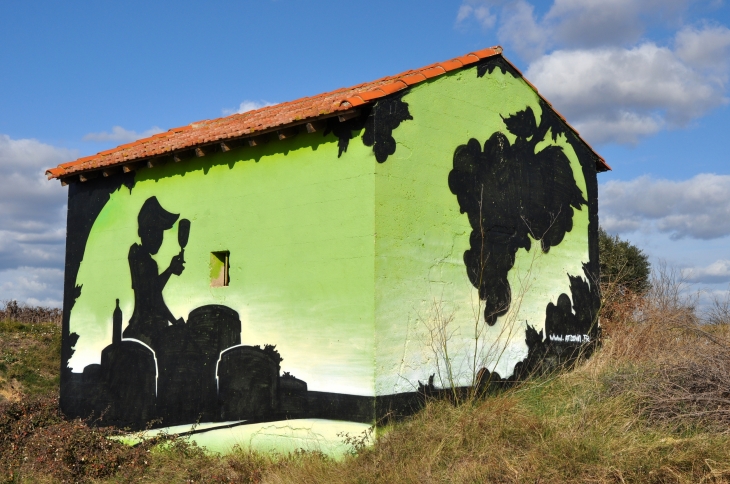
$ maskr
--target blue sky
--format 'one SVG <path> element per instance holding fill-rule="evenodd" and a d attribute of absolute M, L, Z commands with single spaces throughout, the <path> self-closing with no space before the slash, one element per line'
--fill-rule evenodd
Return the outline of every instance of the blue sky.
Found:
<path fill-rule="evenodd" d="M 42 176 L 43 169 L 169 128 L 255 106 L 285 101 L 379 78 L 500 43 L 506 54 L 615 169 L 599 176 L 601 223 L 610 231 L 639 244 L 656 263 L 660 258 L 683 273 L 699 289 L 720 294 L 730 284 L 730 113 L 728 87 L 730 68 L 730 7 L 721 0 L 581 0 L 527 1 L 476 0 L 325 1 L 263 0 L 259 1 L 157 2 L 0 2 L 0 254 L 0 300 L 17 299 L 31 303 L 61 305 L 66 189 Z"/>

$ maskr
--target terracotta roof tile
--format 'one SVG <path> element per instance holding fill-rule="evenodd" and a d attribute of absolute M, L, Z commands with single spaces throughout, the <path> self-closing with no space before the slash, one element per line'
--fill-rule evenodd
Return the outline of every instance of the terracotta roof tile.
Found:
<path fill-rule="evenodd" d="M 421 72 L 417 72 L 417 73 L 412 74 L 400 79 L 404 82 L 409 85 L 411 85 L 427 80 L 426 76 L 424 76 Z"/>
<path fill-rule="evenodd" d="M 378 89 L 374 89 L 374 90 L 364 92 L 359 94 L 358 96 L 362 99 L 367 102 L 379 98 L 383 97 L 386 95 L 382 90 Z"/>
<path fill-rule="evenodd" d="M 422 74 L 427 78 L 437 77 L 438 76 L 447 72 L 447 70 L 442 67 L 443 66 L 437 65 L 430 68 L 421 71 Z"/>
<path fill-rule="evenodd" d="M 458 59 L 452 59 L 452 60 L 440 63 L 440 66 L 444 68 L 447 71 L 449 71 L 457 69 L 461 67 L 463 67 L 464 64 Z"/>
<path fill-rule="evenodd" d="M 119 165 L 163 155 L 182 150 L 190 150 L 201 145 L 215 143 L 282 128 L 289 125 L 302 124 L 316 118 L 334 116 L 432 78 L 502 53 L 502 48 L 497 46 L 475 52 L 444 62 L 405 72 L 348 88 L 341 88 L 330 92 L 211 120 L 204 120 L 179 127 L 105 151 L 62 164 L 46 172 L 49 178 L 64 178 L 87 171 Z M 610 169 L 599 157 L 603 169 Z"/>
<path fill-rule="evenodd" d="M 402 80 L 396 80 L 394 82 L 380 86 L 379 90 L 383 92 L 386 95 L 391 94 L 404 89 L 410 86 Z"/>
<path fill-rule="evenodd" d="M 347 99 L 343 102 L 343 104 L 348 103 L 352 106 L 356 107 L 361 105 L 366 104 L 366 102 L 361 96 L 357 95 Z"/>
<path fill-rule="evenodd" d="M 463 65 L 467 65 L 476 62 L 481 59 L 476 55 L 477 54 L 472 53 L 462 56 L 458 57 L 454 60 L 459 60 Z"/>

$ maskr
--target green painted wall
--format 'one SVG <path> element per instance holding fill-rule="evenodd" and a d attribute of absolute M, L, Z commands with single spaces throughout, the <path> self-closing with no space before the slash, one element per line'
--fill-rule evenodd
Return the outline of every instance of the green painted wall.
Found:
<path fill-rule="evenodd" d="M 562 243 L 544 255 L 534 243 L 531 251 L 519 250 L 515 266 L 509 276 L 514 301 L 508 314 L 492 327 L 485 325 L 477 292 L 468 280 L 462 255 L 469 246 L 470 228 L 466 213 L 461 215 L 456 197 L 449 190 L 448 177 L 456 147 L 475 137 L 483 144 L 495 131 L 502 131 L 514 143 L 515 137 L 508 132 L 502 118 L 531 107 L 539 118 L 541 111 L 536 93 L 521 80 L 495 70 L 493 74 L 478 79 L 475 69 L 469 69 L 416 86 L 404 99 L 414 120 L 402 123 L 393 134 L 399 145 L 394 155 L 376 168 L 376 225 L 375 304 L 377 349 L 376 390 L 379 395 L 412 390 L 435 372 L 437 385 L 441 374 L 446 384 L 447 365 L 441 363 L 439 372 L 428 329 L 439 320 L 453 319 L 448 326 L 451 365 L 455 384 L 471 385 L 475 365 L 497 371 L 502 377 L 511 376 L 514 364 L 526 357 L 525 320 L 540 331 L 544 326 L 546 304 L 556 301 L 561 293 L 571 294 L 567 274 L 583 276 L 582 263 L 588 262 L 588 209 L 575 212 L 573 230 L 567 234 Z M 538 150 L 550 144 L 562 146 L 569 158 L 576 182 L 587 200 L 586 186 L 578 159 L 562 135 L 554 144 L 550 138 L 538 146 Z"/>
<path fill-rule="evenodd" d="M 124 315 L 124 326 L 132 314 L 134 300 L 127 257 L 130 246 L 137 241 L 137 215 L 143 202 L 154 194 L 164 208 L 191 220 L 190 239 L 185 251 L 186 267 L 181 276 L 172 276 L 163 293 L 166 303 L 176 317 L 186 317 L 192 309 L 207 304 L 224 304 L 240 312 L 243 345 L 275 344 L 284 359 L 282 369 L 309 383 L 309 389 L 367 395 L 373 394 L 374 326 L 373 302 L 374 214 L 374 163 L 367 147 L 353 142 L 347 156 L 338 159 L 336 139 L 330 136 L 325 143 L 321 135 L 301 136 L 294 139 L 138 172 L 132 193 L 124 187 L 114 193 L 93 225 L 77 280 L 84 288 L 71 313 L 70 331 L 81 335 L 70 363 L 75 372 L 88 364 L 99 362 L 101 350 L 111 342 L 111 317 L 117 297 Z M 230 286 L 210 288 L 210 252 L 230 250 Z M 175 226 L 166 232 L 161 250 L 154 256 L 161 272 L 179 251 Z"/>

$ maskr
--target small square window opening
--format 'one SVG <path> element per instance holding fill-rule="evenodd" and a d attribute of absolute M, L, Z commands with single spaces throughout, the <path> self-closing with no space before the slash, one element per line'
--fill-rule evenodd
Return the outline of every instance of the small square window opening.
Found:
<path fill-rule="evenodd" d="M 217 252 L 212 252 L 210 259 L 210 287 L 221 287 L 229 285 L 229 258 L 230 254 L 229 251 L 221 251 Z"/>

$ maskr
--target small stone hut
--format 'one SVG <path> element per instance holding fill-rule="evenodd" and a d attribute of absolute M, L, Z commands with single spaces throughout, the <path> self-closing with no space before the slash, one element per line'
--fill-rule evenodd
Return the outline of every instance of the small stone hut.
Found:
<path fill-rule="evenodd" d="M 61 408 L 68 416 L 102 415 L 105 423 L 134 428 L 197 424 L 200 439 L 215 435 L 259 445 L 327 448 L 341 432 L 356 434 L 384 418 L 413 411 L 423 394 L 514 379 L 532 368 L 536 359 L 560 358 L 597 338 L 599 297 L 597 174 L 610 168 L 502 54 L 502 48 L 494 47 L 369 83 L 212 120 L 204 120 L 52 168 L 46 173 L 69 187 L 63 321 Z"/>

